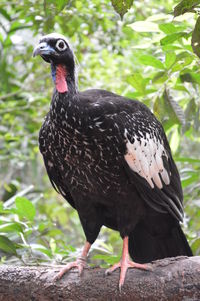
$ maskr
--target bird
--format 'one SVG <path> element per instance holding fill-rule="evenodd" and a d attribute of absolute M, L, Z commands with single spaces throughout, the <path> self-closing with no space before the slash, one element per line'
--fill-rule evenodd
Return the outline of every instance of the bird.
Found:
<path fill-rule="evenodd" d="M 125 282 L 126 273 L 129 268 L 135 268 L 143 270 L 151 270 L 150 262 L 159 259 L 181 255 L 192 256 L 192 252 L 181 227 L 183 219 L 183 195 L 179 173 L 172 156 L 169 144 L 162 125 L 147 106 L 141 102 L 121 96 L 105 90 L 97 89 L 90 89 L 82 92 L 78 90 L 75 56 L 71 45 L 64 35 L 57 33 L 51 33 L 42 37 L 34 48 L 33 56 L 39 55 L 45 61 L 51 65 L 51 73 L 54 85 L 54 89 L 49 111 L 39 132 L 39 148 L 42 155 L 48 176 L 54 189 L 63 196 L 78 213 L 80 221 L 86 237 L 86 241 L 81 254 L 76 260 L 63 267 L 56 276 L 57 281 L 68 271 L 74 268 L 81 274 L 85 267 L 90 248 L 97 238 L 102 226 L 118 231 L 123 241 L 123 246 L 121 260 L 107 270 L 106 274 L 112 274 L 116 269 L 120 269 L 119 286 L 120 291 Z"/>

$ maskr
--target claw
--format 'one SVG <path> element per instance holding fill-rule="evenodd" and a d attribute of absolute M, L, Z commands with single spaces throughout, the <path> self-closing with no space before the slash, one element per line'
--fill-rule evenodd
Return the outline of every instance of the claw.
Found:
<path fill-rule="evenodd" d="M 109 275 L 116 270 L 116 269 L 121 267 L 121 262 L 115 264 L 110 268 L 105 271 L 106 276 L 107 275 Z"/>

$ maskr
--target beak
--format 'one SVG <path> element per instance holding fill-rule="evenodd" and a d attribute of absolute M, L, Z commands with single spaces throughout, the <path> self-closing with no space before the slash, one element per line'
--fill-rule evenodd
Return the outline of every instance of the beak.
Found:
<path fill-rule="evenodd" d="M 33 57 L 34 57 L 38 55 L 50 55 L 54 54 L 55 56 L 56 52 L 51 46 L 50 46 L 45 42 L 41 42 L 40 44 L 35 47 L 33 53 Z"/>

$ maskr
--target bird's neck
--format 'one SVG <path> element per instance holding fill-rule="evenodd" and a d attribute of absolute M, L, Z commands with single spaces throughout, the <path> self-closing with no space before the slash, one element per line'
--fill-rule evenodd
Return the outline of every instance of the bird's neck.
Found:
<path fill-rule="evenodd" d="M 60 93 L 76 94 L 77 93 L 77 89 L 75 75 L 75 70 L 69 71 L 65 65 L 60 64 L 56 65 L 52 63 L 51 66 L 51 70 L 52 78 L 55 84 L 56 90 Z"/>

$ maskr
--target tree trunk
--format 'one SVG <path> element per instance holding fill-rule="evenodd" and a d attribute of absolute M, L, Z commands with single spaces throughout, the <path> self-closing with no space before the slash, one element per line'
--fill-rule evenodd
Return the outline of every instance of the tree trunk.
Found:
<path fill-rule="evenodd" d="M 16 266 L 0 265 L 0 301 L 46 301 L 53 300 L 57 301 L 68 300 L 85 300 L 129 300 L 133 301 L 138 300 L 146 300 L 150 301 L 159 300 L 172 300 L 176 301 L 183 300 L 200 300 L 200 257 L 185 257 L 169 258 L 152 262 L 152 271 L 146 271 L 134 269 L 129 269 L 126 278 L 125 283 L 120 294 L 118 287 L 119 275 L 119 271 L 115 271 L 112 275 L 105 276 L 105 270 L 100 268 L 89 268 L 84 270 L 83 274 L 80 278 L 76 270 L 72 270 L 65 275 L 61 280 L 57 281 L 52 280 L 59 270 L 60 266 L 50 266 L 46 267 L 42 266 Z"/>

